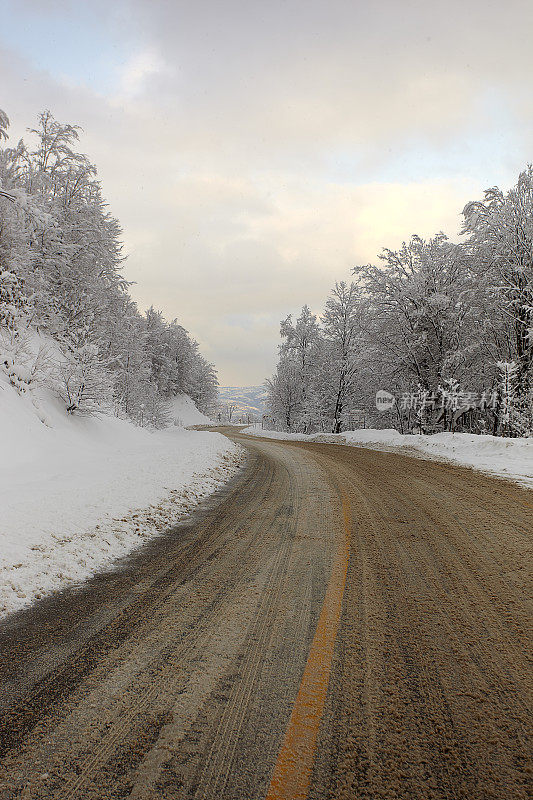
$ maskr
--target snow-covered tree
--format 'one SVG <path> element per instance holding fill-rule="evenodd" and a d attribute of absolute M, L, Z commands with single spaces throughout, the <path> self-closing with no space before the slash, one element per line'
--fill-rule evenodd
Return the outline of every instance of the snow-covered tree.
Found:
<path fill-rule="evenodd" d="M 385 249 L 380 257 L 382 264 L 378 266 L 367 265 L 354 270 L 360 285 L 369 299 L 379 324 L 376 330 L 380 340 L 380 349 L 389 351 L 404 371 L 430 392 L 449 377 L 460 377 L 470 369 L 478 354 L 477 342 L 472 341 L 472 322 L 475 311 L 473 300 L 474 289 L 464 251 L 451 243 L 442 233 L 427 241 L 415 235 L 397 251 Z"/>
<path fill-rule="evenodd" d="M 464 209 L 464 233 L 468 235 L 467 246 L 479 292 L 485 295 L 492 341 L 498 344 L 498 352 L 493 353 L 501 359 L 516 362 L 516 374 L 515 378 L 518 401 L 525 409 L 533 383 L 533 339 L 531 332 L 533 325 L 533 168 L 530 164 L 519 176 L 517 183 L 507 194 L 496 187 L 486 190 L 482 201 L 469 202 Z"/>
<path fill-rule="evenodd" d="M 327 300 L 322 320 L 325 342 L 325 372 L 330 390 L 329 403 L 333 420 L 333 432 L 338 433 L 342 427 L 344 414 L 348 411 L 349 400 L 353 396 L 357 377 L 357 372 L 360 354 L 361 334 L 361 300 L 358 288 L 354 283 L 347 284 L 343 282 L 336 283 Z"/>
<path fill-rule="evenodd" d="M 268 399 L 267 406 L 274 418 L 288 431 L 293 430 L 299 413 L 301 409 L 301 391 L 299 369 L 295 361 L 286 358 L 281 360 L 273 377 L 267 380 Z"/>
<path fill-rule="evenodd" d="M 384 249 L 379 262 L 354 268 L 355 284 L 337 283 L 327 303 L 318 332 L 313 330 L 313 346 L 305 351 L 305 377 L 301 370 L 302 361 L 298 333 L 289 317 L 282 325 L 279 369 L 269 385 L 269 403 L 274 416 L 286 427 L 301 426 L 302 419 L 309 428 L 322 429 L 329 418 L 333 431 L 340 431 L 350 413 L 361 407 L 372 423 L 396 425 L 402 430 L 466 429 L 514 435 L 529 435 L 533 429 L 533 167 L 529 166 L 519 177 L 517 185 L 506 194 L 496 187 L 485 192 L 483 200 L 470 203 L 464 209 L 466 239 L 460 244 L 451 243 L 442 232 L 427 241 L 415 235 L 397 250 Z M 398 399 L 384 415 L 375 410 L 375 393 L 384 388 Z M 489 397 L 499 398 L 497 406 L 487 401 Z"/>
<path fill-rule="evenodd" d="M 24 326 L 32 325 L 45 330 L 69 356 L 59 369 L 59 390 L 70 412 L 87 412 L 108 407 L 143 424 L 161 426 L 167 417 L 164 400 L 184 391 L 206 406 L 213 401 L 217 388 L 216 371 L 201 355 L 198 345 L 175 319 L 168 324 L 154 308 L 142 316 L 129 296 L 127 283 L 120 272 L 123 261 L 120 224 L 110 213 L 101 192 L 95 166 L 78 150 L 80 127 L 59 122 L 46 110 L 30 133 L 30 145 L 21 140 L 15 147 L 0 149 L 0 331 L 7 348 L 21 348 L 15 328 L 17 317 L 25 317 Z M 0 111 L 0 140 L 7 138 L 8 117 Z M 25 365 L 17 361 L 22 371 Z"/>
<path fill-rule="evenodd" d="M 67 360 L 60 365 L 58 388 L 60 397 L 64 400 L 67 412 L 71 414 L 76 413 L 86 415 L 99 411 L 108 411 L 111 398 L 111 386 L 110 377 L 100 359 L 97 346 L 89 342 L 80 347 L 72 350 Z"/>
<path fill-rule="evenodd" d="M 6 113 L 0 108 L 0 141 L 3 139 L 8 139 L 8 135 L 7 130 L 9 126 L 9 119 Z"/>
<path fill-rule="evenodd" d="M 500 433 L 504 436 L 514 436 L 531 435 L 533 431 L 533 408 L 531 395 L 525 398 L 522 396 L 523 386 L 520 380 L 520 374 L 517 363 L 512 362 L 498 362 L 498 367 L 500 372 L 498 390 L 498 406 L 497 410 Z"/>
<path fill-rule="evenodd" d="M 316 413 L 316 388 L 314 384 L 317 363 L 321 346 L 321 334 L 316 315 L 312 314 L 308 306 L 304 305 L 300 315 L 294 324 L 290 315 L 282 322 L 280 328 L 282 343 L 280 347 L 280 359 L 292 365 L 291 372 L 296 371 L 298 375 L 298 397 L 295 401 L 295 408 L 300 409 L 298 414 L 292 413 L 292 424 L 298 426 L 303 432 L 307 432 L 313 424 Z"/>

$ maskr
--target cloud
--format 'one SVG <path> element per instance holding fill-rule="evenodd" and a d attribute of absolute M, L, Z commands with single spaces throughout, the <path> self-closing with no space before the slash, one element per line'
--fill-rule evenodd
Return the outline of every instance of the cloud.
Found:
<path fill-rule="evenodd" d="M 66 81 L 61 77 L 69 67 L 51 54 L 39 66 L 20 42 L 6 42 L 0 60 L 3 78 L 1 103 L 12 119 L 15 139 L 45 106 L 60 120 L 80 123 L 85 131 L 82 147 L 97 164 L 109 205 L 123 225 L 127 252 L 126 277 L 137 282 L 131 291 L 143 308 L 152 303 L 187 326 L 219 368 L 223 384 L 257 384 L 272 370 L 276 356 L 279 320 L 308 302 L 318 312 L 333 281 L 348 278 L 353 264 L 374 260 L 382 246 L 396 247 L 412 233 L 458 232 L 462 206 L 493 182 L 509 185 L 533 153 L 533 110 L 529 82 L 533 60 L 529 39 L 533 21 L 533 4 L 510 0 L 504 8 L 492 0 L 442 3 L 384 0 L 378 4 L 348 0 L 224 1 L 119 0 L 112 4 L 98 0 L 89 26 L 79 4 L 23 0 L 12 9 L 30 20 L 45 51 L 48 32 L 58 29 L 81 59 Z M 103 79 L 88 54 L 104 52 L 110 66 Z"/>
<path fill-rule="evenodd" d="M 127 98 L 131 100 L 140 95 L 145 90 L 149 77 L 171 71 L 160 56 L 153 50 L 145 50 L 131 56 L 118 70 L 119 75 L 118 96 L 123 100 Z"/>
<path fill-rule="evenodd" d="M 428 236 L 443 228 L 455 236 L 459 231 L 461 207 L 475 194 L 476 184 L 467 180 L 405 184 L 368 184 L 347 188 L 341 185 L 316 186 L 314 191 L 295 181 L 267 205 L 262 205 L 258 187 L 248 187 L 248 194 L 239 194 L 239 204 L 220 202 L 212 219 L 198 200 L 193 183 L 188 179 L 183 197 L 188 197 L 189 206 L 186 219 L 180 212 L 173 226 L 171 206 L 155 237 L 143 243 L 139 240 L 131 252 L 129 274 L 140 282 L 132 291 L 142 306 L 154 301 L 169 317 L 178 306 L 181 319 L 189 326 L 230 382 L 246 379 L 257 383 L 272 370 L 277 344 L 278 322 L 289 313 L 295 313 L 306 302 L 318 312 L 335 280 L 350 279 L 350 269 L 357 264 L 375 260 L 383 246 L 396 247 L 413 232 Z M 268 181 L 263 187 L 264 197 L 272 194 Z M 173 268 L 169 268 L 168 253 L 172 253 Z M 413 208 L 417 209 L 416 225 L 413 219 Z M 206 187 L 200 185 L 200 197 Z"/>

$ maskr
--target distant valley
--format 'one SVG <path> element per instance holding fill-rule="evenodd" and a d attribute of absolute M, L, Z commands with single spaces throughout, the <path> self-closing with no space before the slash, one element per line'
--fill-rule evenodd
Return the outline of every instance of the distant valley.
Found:
<path fill-rule="evenodd" d="M 251 387 L 220 387 L 219 392 L 219 398 L 221 406 L 234 406 L 234 411 L 236 415 L 243 414 L 253 414 L 260 417 L 265 411 L 265 404 L 267 396 L 266 390 L 264 386 L 253 386 Z"/>

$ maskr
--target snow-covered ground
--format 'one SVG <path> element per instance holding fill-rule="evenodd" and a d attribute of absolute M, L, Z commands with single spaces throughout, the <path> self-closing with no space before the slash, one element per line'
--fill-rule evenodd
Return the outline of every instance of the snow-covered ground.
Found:
<path fill-rule="evenodd" d="M 481 436 L 462 433 L 441 433 L 427 436 L 413 435 L 403 435 L 393 429 L 380 430 L 368 429 L 349 431 L 339 434 L 316 434 L 310 435 L 285 433 L 263 430 L 258 426 L 251 426 L 242 431 L 251 435 L 279 439 L 336 443 L 399 451 L 414 455 L 441 460 L 448 460 L 454 463 L 473 467 L 489 474 L 509 478 L 533 489 L 533 438 L 513 439 L 485 435 Z"/>
<path fill-rule="evenodd" d="M 18 395 L 4 374 L 0 372 L 0 615 L 14 611 L 53 590 L 84 579 L 174 523 L 203 498 L 220 486 L 240 468 L 242 452 L 220 434 L 185 430 L 176 426 L 157 432 L 151 432 L 110 416 L 84 418 L 68 416 L 60 403 L 47 393 Z M 174 401 L 173 417 L 185 425 L 209 422 L 187 397 L 180 397 Z"/>
<path fill-rule="evenodd" d="M 212 420 L 198 410 L 191 398 L 186 395 L 179 395 L 170 400 L 171 411 L 170 411 L 174 424 L 184 427 L 198 425 L 213 424 Z"/>

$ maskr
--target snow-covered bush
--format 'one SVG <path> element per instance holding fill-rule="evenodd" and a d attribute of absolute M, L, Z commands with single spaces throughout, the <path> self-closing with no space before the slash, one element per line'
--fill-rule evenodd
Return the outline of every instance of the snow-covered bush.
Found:
<path fill-rule="evenodd" d="M 24 307 L 26 300 L 24 295 L 22 283 L 11 270 L 0 270 L 0 324 L 11 330 L 15 329 L 18 317 L 22 308 Z"/>
<path fill-rule="evenodd" d="M 36 346 L 27 328 L 18 329 L 0 328 L 0 367 L 8 376 L 11 384 L 20 394 L 24 394 L 27 390 L 41 387 L 54 388 L 55 384 L 55 363 L 49 348 L 45 345 Z"/>
<path fill-rule="evenodd" d="M 167 427 L 172 424 L 172 419 L 170 403 L 160 395 L 155 386 L 148 382 L 143 386 L 142 401 L 137 405 L 136 412 L 136 417 L 135 421 L 141 426 L 156 429 L 161 429 Z"/>
<path fill-rule="evenodd" d="M 501 435 L 506 436 L 527 436 L 531 435 L 533 424 L 533 410 L 531 392 L 524 398 L 520 392 L 520 378 L 518 366 L 514 361 L 511 362 L 498 362 L 500 373 L 498 413 Z"/>
<path fill-rule="evenodd" d="M 72 351 L 66 361 L 60 365 L 58 387 L 59 395 L 65 403 L 67 412 L 88 415 L 96 412 L 109 410 L 112 391 L 109 375 L 99 357 L 98 346 L 88 343 Z"/>

